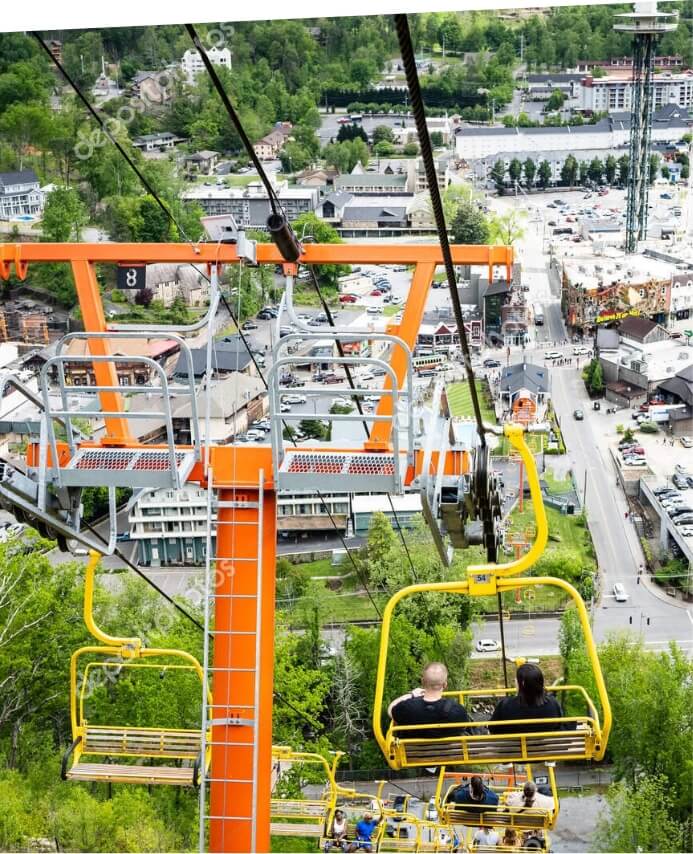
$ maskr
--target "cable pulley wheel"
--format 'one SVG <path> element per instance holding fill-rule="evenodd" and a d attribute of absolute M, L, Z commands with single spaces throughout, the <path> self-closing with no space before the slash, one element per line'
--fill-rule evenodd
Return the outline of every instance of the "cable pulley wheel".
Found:
<path fill-rule="evenodd" d="M 500 524 L 502 517 L 502 503 L 499 488 L 498 480 L 491 466 L 490 451 L 489 446 L 480 446 L 475 449 L 474 460 L 474 468 L 472 482 L 472 491 L 476 518 L 482 522 L 483 536 L 483 544 L 487 552 L 488 561 L 493 563 L 497 562 L 498 551 L 501 541 L 501 533 Z"/>

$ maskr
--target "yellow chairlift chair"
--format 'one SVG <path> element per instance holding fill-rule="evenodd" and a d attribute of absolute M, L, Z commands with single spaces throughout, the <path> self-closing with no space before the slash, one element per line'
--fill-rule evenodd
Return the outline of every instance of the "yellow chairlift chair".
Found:
<path fill-rule="evenodd" d="M 139 637 L 110 637 L 94 623 L 93 606 L 95 571 L 101 556 L 93 551 L 87 565 L 85 582 L 84 619 L 88 630 L 101 645 L 84 646 L 72 654 L 70 670 L 71 695 L 70 708 L 73 742 L 63 757 L 61 774 L 64 780 L 187 786 L 197 786 L 202 763 L 208 769 L 211 756 L 211 737 L 204 738 L 200 728 L 179 728 L 91 724 L 87 717 L 86 708 L 92 688 L 100 681 L 109 681 L 115 686 L 122 675 L 143 677 L 157 673 L 162 677 L 168 674 L 179 676 L 193 674 L 200 683 L 200 700 L 204 677 L 202 667 L 195 657 L 184 651 L 172 649 L 146 648 Z M 212 706 L 211 693 L 206 688 L 209 710 Z M 101 761 L 92 761 L 90 757 L 99 757 Z M 96 659 L 83 664 L 87 657 Z"/>
<path fill-rule="evenodd" d="M 396 592 L 386 605 L 383 616 L 373 715 L 373 725 L 375 736 L 389 765 L 394 769 L 418 767 L 593 760 L 603 759 L 611 726 L 611 710 L 585 604 L 574 587 L 561 579 L 548 577 L 514 577 L 531 568 L 543 553 L 548 537 L 548 527 L 534 458 L 524 439 L 522 427 L 506 423 L 504 433 L 523 459 L 536 519 L 536 539 L 527 554 L 507 564 L 489 564 L 468 567 L 465 580 L 415 584 Z M 382 722 L 392 619 L 396 605 L 406 597 L 431 592 L 475 597 L 494 596 L 501 592 L 535 588 L 541 586 L 557 587 L 568 594 L 577 611 L 597 691 L 601 717 L 596 704 L 580 685 L 551 686 L 559 701 L 571 696 L 580 698 L 584 707 L 582 714 L 549 719 L 536 718 L 518 722 L 516 731 L 508 730 L 513 721 L 473 720 L 465 725 L 466 735 L 446 735 L 445 729 L 459 731 L 460 723 L 396 725 L 392 721 L 384 733 Z M 473 712 L 473 707 L 480 702 L 496 701 L 515 692 L 515 688 L 492 688 L 445 692 L 445 696 L 453 697 Z M 410 731 L 431 730 L 430 738 L 412 737 Z M 534 732 L 526 732 L 526 725 L 547 725 Z M 493 732 L 500 725 L 506 732 Z"/>
<path fill-rule="evenodd" d="M 271 835 L 304 837 L 309 836 L 324 837 L 328 821 L 333 814 L 337 797 L 338 788 L 335 779 L 335 773 L 339 762 L 344 753 L 335 752 L 331 763 L 320 754 L 296 751 L 289 747 L 276 745 L 272 750 L 272 758 L 276 776 L 274 782 L 275 791 L 284 771 L 282 766 L 300 763 L 321 767 L 325 776 L 325 786 L 321 797 L 313 799 L 283 798 L 274 793 L 271 800 Z"/>

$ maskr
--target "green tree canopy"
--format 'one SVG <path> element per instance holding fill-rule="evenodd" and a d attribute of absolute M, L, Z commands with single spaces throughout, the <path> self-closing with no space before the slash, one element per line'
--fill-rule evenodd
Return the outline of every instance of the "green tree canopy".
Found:
<path fill-rule="evenodd" d="M 488 221 L 477 205 L 470 200 L 465 200 L 458 205 L 456 213 L 451 223 L 451 229 L 455 243 L 464 244 L 485 244 L 489 242 L 490 234 Z"/>

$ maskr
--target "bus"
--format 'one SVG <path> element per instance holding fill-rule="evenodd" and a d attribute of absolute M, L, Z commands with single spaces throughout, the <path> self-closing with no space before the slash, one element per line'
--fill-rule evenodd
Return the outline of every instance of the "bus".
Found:
<path fill-rule="evenodd" d="M 412 367 L 416 373 L 420 373 L 424 371 L 434 371 L 443 365 L 447 363 L 447 359 L 446 355 L 438 353 L 440 354 L 430 354 L 415 356 L 412 360 Z"/>
<path fill-rule="evenodd" d="M 544 314 L 542 305 L 537 303 L 533 307 L 534 318 L 534 322 L 536 326 L 544 326 Z"/>

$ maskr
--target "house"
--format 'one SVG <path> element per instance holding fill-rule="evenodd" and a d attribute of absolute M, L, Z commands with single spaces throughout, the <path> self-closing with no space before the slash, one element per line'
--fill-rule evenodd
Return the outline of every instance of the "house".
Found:
<path fill-rule="evenodd" d="M 181 69 L 189 85 L 193 85 L 197 75 L 205 71 L 205 66 L 201 57 L 197 50 L 189 49 L 185 51 L 181 61 Z M 213 46 L 206 49 L 206 53 L 212 65 L 224 67 L 230 70 L 232 66 L 232 59 L 230 49 L 225 47 L 219 48 Z"/>
<path fill-rule="evenodd" d="M 675 436 L 693 436 L 693 363 L 682 369 L 672 378 L 666 380 L 660 384 L 658 390 L 667 403 L 683 404 L 685 408 L 669 410 L 670 428 Z"/>
<path fill-rule="evenodd" d="M 219 156 L 218 152 L 207 150 L 202 150 L 185 157 L 185 165 L 187 174 L 192 175 L 213 175 L 218 164 Z"/>
<path fill-rule="evenodd" d="M 236 335 L 214 343 L 212 355 L 212 362 L 214 377 L 221 378 L 229 374 L 238 372 L 253 375 L 257 373 L 247 348 L 240 337 Z M 207 346 L 191 349 L 195 379 L 200 379 L 206 373 L 207 357 Z M 174 370 L 174 376 L 179 378 L 188 376 L 188 366 L 187 361 L 181 353 Z"/>
<path fill-rule="evenodd" d="M 179 350 L 179 343 L 173 340 L 151 339 L 128 339 L 125 335 L 116 334 L 109 340 L 111 355 L 130 357 L 132 361 L 117 362 L 115 365 L 120 386 L 150 385 L 157 378 L 155 370 L 141 359 L 146 358 L 153 360 L 168 373 Z M 97 385 L 92 363 L 84 361 L 72 362 L 68 360 L 64 364 L 66 385 L 83 386 Z M 68 345 L 65 351 L 66 356 L 89 356 L 88 342 L 84 339 L 73 339 Z"/>
<path fill-rule="evenodd" d="M 355 195 L 371 194 L 376 195 L 388 195 L 411 194 L 412 190 L 408 186 L 408 175 L 369 173 L 363 174 L 353 173 L 349 175 L 341 175 L 334 180 L 335 191 L 351 193 Z"/>
<path fill-rule="evenodd" d="M 352 194 L 344 191 L 339 191 L 328 194 L 316 211 L 318 216 L 333 224 L 338 225 L 342 220 L 345 206 L 354 198 Z"/>
<path fill-rule="evenodd" d="M 39 180 L 35 172 L 31 168 L 19 171 L 0 173 L 0 219 L 10 219 L 20 216 L 39 216 L 43 210 L 45 195 L 41 192 Z"/>
<path fill-rule="evenodd" d="M 644 317 L 639 317 L 631 316 L 621 321 L 618 327 L 619 336 L 625 342 L 632 341 L 644 345 L 653 343 L 657 341 L 663 341 L 668 340 L 669 336 L 665 328 L 658 324 Z"/>
<path fill-rule="evenodd" d="M 138 71 L 130 82 L 130 89 L 133 95 L 150 104 L 162 105 L 168 102 L 172 96 L 172 74 L 170 70 L 161 70 L 159 71 Z"/>
<path fill-rule="evenodd" d="M 162 302 L 165 307 L 169 307 L 177 298 L 182 299 L 187 307 L 194 308 L 203 306 L 209 298 L 209 282 L 191 265 L 179 265 L 168 263 L 146 265 L 146 287 L 153 291 L 154 298 Z"/>
<path fill-rule="evenodd" d="M 524 424 L 529 424 L 541 419 L 543 415 L 550 396 L 550 377 L 549 372 L 545 367 L 523 362 L 502 369 L 499 389 L 500 395 L 505 411 L 509 413 L 512 420 Z"/>
<path fill-rule="evenodd" d="M 272 160 L 277 158 L 287 139 L 282 131 L 275 129 L 256 142 L 253 147 L 256 155 L 260 160 Z"/>
<path fill-rule="evenodd" d="M 196 186 L 184 192 L 181 197 L 186 201 L 195 203 L 201 207 L 207 215 L 213 216 L 232 215 L 239 228 L 266 229 L 267 220 L 272 210 L 266 190 L 260 182 L 253 182 L 246 187 Z M 315 211 L 319 203 L 319 190 L 314 187 L 289 187 L 277 187 L 277 196 L 290 222 L 304 213 Z"/>
<path fill-rule="evenodd" d="M 173 149 L 176 144 L 186 141 L 170 132 L 161 132 L 159 133 L 147 134 L 134 139 L 132 144 L 143 151 L 143 153 L 162 152 Z"/>
<path fill-rule="evenodd" d="M 339 170 L 333 167 L 324 167 L 326 168 L 312 169 L 310 168 L 296 174 L 294 179 L 299 186 L 315 187 L 320 188 L 333 186 L 335 178 L 339 176 Z"/>

